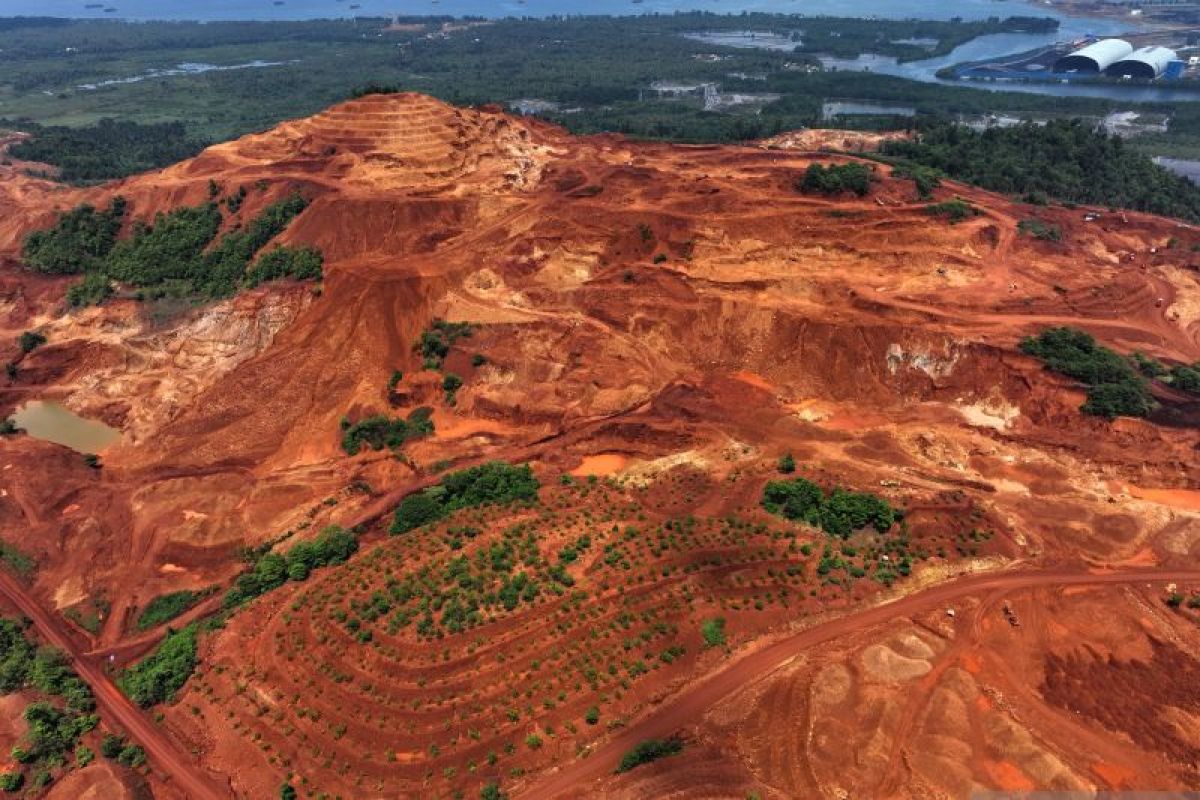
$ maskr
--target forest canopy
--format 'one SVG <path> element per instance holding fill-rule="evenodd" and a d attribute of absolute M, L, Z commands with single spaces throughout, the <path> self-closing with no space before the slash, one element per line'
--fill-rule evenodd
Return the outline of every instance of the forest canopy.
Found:
<path fill-rule="evenodd" d="M 881 152 L 939 171 L 955 179 L 991 190 L 1016 195 L 1041 195 L 1058 200 L 1132 209 L 1196 222 L 1200 220 L 1200 187 L 1162 168 L 1117 137 L 1098 132 L 1093 126 L 1079 120 L 1053 120 L 1044 125 L 1028 123 L 1006 128 L 998 127 L 979 131 L 942 120 L 925 125 L 916 140 L 886 141 Z"/>

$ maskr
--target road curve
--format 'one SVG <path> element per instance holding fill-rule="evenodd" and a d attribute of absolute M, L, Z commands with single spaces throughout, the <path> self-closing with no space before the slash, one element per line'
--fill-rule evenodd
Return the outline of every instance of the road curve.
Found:
<path fill-rule="evenodd" d="M 95 697 L 99 713 L 108 723 L 123 731 L 144 748 L 149 758 L 159 770 L 169 775 L 175 784 L 189 800 L 224 800 L 232 795 L 228 787 L 222 787 L 179 749 L 166 733 L 151 722 L 114 684 L 98 663 L 82 654 L 59 620 L 44 609 L 12 575 L 0 570 L 0 593 L 30 619 L 44 640 L 68 655 L 76 672 L 90 687 Z"/>
<path fill-rule="evenodd" d="M 522 798 L 584 797 L 592 781 L 612 773 L 621 755 L 642 739 L 669 737 L 722 699 L 809 649 L 841 635 L 882 623 L 899 616 L 925 611 L 982 591 L 1023 589 L 1044 586 L 1123 584 L 1150 581 L 1200 580 L 1200 570 L 1132 569 L 1111 572 L 1091 573 L 1080 571 L 1017 571 L 972 575 L 819 624 L 746 655 L 686 688 L 603 743 L 585 759 L 580 759 L 516 792 Z"/>

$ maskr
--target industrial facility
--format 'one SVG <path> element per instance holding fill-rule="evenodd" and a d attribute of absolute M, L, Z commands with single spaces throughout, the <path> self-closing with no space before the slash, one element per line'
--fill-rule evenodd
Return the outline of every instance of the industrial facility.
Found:
<path fill-rule="evenodd" d="M 1153 80 L 1163 77 L 1180 77 L 1185 67 L 1174 50 L 1161 46 L 1147 46 L 1136 49 L 1127 41 L 1120 39 L 1103 39 L 1089 44 L 1060 58 L 1054 63 L 1053 72 L 1057 74 L 1102 74 L 1109 77 L 1145 80 Z"/>
<path fill-rule="evenodd" d="M 1149 46 L 1137 50 L 1106 68 L 1105 76 L 1149 80 L 1153 80 L 1164 75 L 1178 59 L 1175 51 L 1163 46 Z"/>
<path fill-rule="evenodd" d="M 1099 74 L 1115 64 L 1133 55 L 1135 51 L 1133 45 L 1122 39 L 1104 39 L 1090 44 L 1059 59 L 1054 65 L 1054 73 L 1070 73 L 1074 72 Z"/>

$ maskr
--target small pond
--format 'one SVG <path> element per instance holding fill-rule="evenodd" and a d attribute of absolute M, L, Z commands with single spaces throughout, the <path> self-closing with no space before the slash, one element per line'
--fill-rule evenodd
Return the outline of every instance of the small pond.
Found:
<path fill-rule="evenodd" d="M 98 421 L 82 418 L 61 404 L 51 401 L 35 400 L 26 403 L 11 416 L 17 426 L 23 429 L 32 437 L 66 446 L 82 453 L 97 453 L 118 440 L 122 433 Z"/>

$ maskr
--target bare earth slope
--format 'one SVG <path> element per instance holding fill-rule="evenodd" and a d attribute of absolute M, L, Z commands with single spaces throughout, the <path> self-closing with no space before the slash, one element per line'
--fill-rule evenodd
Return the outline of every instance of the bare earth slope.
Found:
<path fill-rule="evenodd" d="M 80 649 L 132 659 L 155 641 L 131 631 L 134 615 L 158 593 L 227 583 L 241 568 L 238 550 L 338 524 L 366 523 L 368 537 L 355 563 L 264 597 L 205 641 L 201 672 L 165 714 L 168 733 L 243 797 L 269 796 L 294 771 L 309 789 L 347 796 L 446 796 L 493 779 L 530 796 L 814 796 L 963 796 L 973 788 L 1185 787 L 1196 783 L 1195 703 L 1167 692 L 1168 674 L 1198 670 L 1195 612 L 1167 610 L 1160 597 L 1200 554 L 1200 409 L 1173 395 L 1150 421 L 1081 416 L 1082 391 L 1016 351 L 1019 338 L 1058 324 L 1083 328 L 1111 347 L 1189 363 L 1200 360 L 1200 229 L 1145 215 L 1034 207 L 947 182 L 933 202 L 962 196 L 981 212 L 952 226 L 881 165 L 867 198 L 804 196 L 794 185 L 809 164 L 851 158 L 802 150 L 804 137 L 783 137 L 763 147 L 690 147 L 585 137 L 488 109 L 456 109 L 420 95 L 374 95 L 206 151 L 187 163 L 98 188 L 74 191 L 0 166 L 0 339 L 17 359 L 16 336 L 36 326 L 50 341 L 21 360 L 18 379 L 0 382 L 0 412 L 44 396 L 123 431 L 96 472 L 71 451 L 24 436 L 0 439 L 0 537 L 39 558 L 32 594 L 49 610 L 103 597 L 112 612 Z M 564 515 L 540 534 L 546 554 L 589 529 L 597 543 L 572 570 L 596 629 L 619 624 L 623 610 L 674 622 L 684 657 L 658 660 L 647 677 L 570 679 L 571 652 L 588 650 L 561 599 L 441 640 L 379 629 L 366 645 L 330 619 L 329 600 L 372 589 L 437 556 L 439 533 L 383 541 L 375 521 L 408 491 L 436 480 L 437 470 L 488 458 L 530 459 L 543 483 L 543 503 Z M 217 304 L 180 311 L 122 300 L 65 315 L 66 279 L 39 278 L 20 267 L 22 237 L 78 203 L 126 196 L 135 219 L 207 199 L 214 180 L 222 191 L 249 190 L 235 225 L 293 190 L 312 200 L 282 239 L 319 247 L 326 256 L 323 286 L 270 284 Z M 819 480 L 877 492 L 908 509 L 912 536 L 928 557 L 891 590 L 914 602 L 786 644 L 812 625 L 857 613 L 884 597 L 882 586 L 830 587 L 776 537 L 718 523 L 728 515 L 772 527 L 757 498 L 785 451 Z M 341 451 L 339 420 L 433 405 L 436 435 L 393 454 Z M 638 736 L 673 732 L 637 720 L 682 692 L 688 711 L 670 722 L 689 742 L 684 755 L 613 777 L 614 758 Z M 624 531 L 691 517 L 712 522 L 690 550 L 650 546 L 623 577 L 603 561 Z M 475 323 L 444 364 L 465 381 L 452 406 L 413 345 L 435 317 Z M 730 653 L 703 648 L 699 622 L 718 613 L 731 621 Z M 529 520 L 517 512 L 494 512 L 466 552 Z M 961 572 L 995 572 L 1013 576 L 916 600 Z M 1078 685 L 1128 686 L 1130 673 L 1145 699 L 1081 697 Z M 689 690 L 738 660 L 737 693 Z M 1062 228 L 1061 243 L 1020 235 L 1017 222 L 1035 216 Z M 566 471 L 604 476 L 590 495 L 557 483 Z M 593 702 L 605 709 L 598 727 L 580 721 Z M 1023 622 L 1014 628 L 999 611 L 1008 602 Z M 558 679 L 534 677 L 562 657 Z M 775 641 L 787 659 L 756 656 Z M 821 554 L 820 534 L 802 533 Z"/>

